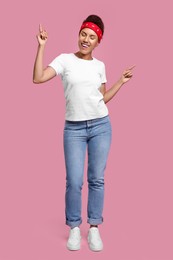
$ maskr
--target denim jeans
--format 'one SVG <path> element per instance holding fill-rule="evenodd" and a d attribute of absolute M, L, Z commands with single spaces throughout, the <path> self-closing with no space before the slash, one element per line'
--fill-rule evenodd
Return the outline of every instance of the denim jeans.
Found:
<path fill-rule="evenodd" d="M 64 153 L 66 172 L 66 181 L 65 204 L 65 208 L 66 224 L 72 228 L 78 226 L 82 223 L 81 212 L 81 192 L 83 184 L 84 166 L 86 151 L 87 149 L 88 155 L 87 180 L 88 182 L 88 201 L 87 210 L 88 218 L 87 222 L 92 225 L 97 225 L 103 223 L 102 211 L 103 213 L 104 195 L 104 174 L 111 143 L 112 133 L 112 129 L 109 114 L 107 116 L 100 118 L 82 121 L 65 121 L 63 141 L 64 141 Z"/>

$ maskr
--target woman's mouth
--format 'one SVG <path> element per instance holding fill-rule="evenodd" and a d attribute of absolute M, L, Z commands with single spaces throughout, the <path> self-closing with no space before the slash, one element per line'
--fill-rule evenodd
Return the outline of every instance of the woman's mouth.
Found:
<path fill-rule="evenodd" d="M 81 43 L 82 47 L 85 49 L 89 47 L 87 44 L 83 43 Z"/>

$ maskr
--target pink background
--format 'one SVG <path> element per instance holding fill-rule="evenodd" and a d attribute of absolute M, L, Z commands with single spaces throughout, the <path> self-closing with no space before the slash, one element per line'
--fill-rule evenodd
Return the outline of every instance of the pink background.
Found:
<path fill-rule="evenodd" d="M 153 1 L 126 0 L 64 1 L 51 0 L 47 1 L 4 1 L 1 7 L 1 46 L 0 50 L 1 80 L 0 110 L 1 114 L 0 141 L 1 153 L 0 174 L 0 260 L 43 260 L 66 259 L 155 260 L 173 260 L 173 218 L 172 201 L 173 197 L 172 180 L 173 167 L 172 160 L 173 148 L 172 97 L 173 93 L 172 82 L 173 39 L 172 34 L 172 1 L 167 0 Z M 64 221 L 65 170 L 62 139 L 64 122 L 65 104 L 62 84 L 59 77 L 41 85 L 33 85 L 32 80 L 32 73 L 37 47 L 36 35 L 38 31 L 38 26 L 41 22 L 49 34 L 44 58 L 45 66 L 61 52 L 76 52 L 78 31 L 83 20 L 91 13 L 100 14 L 105 24 L 105 34 L 102 42 L 93 55 L 105 62 L 108 82 L 107 89 L 117 80 L 124 69 L 136 63 L 134 75 L 130 82 L 125 85 L 111 101 L 107 103 L 113 127 L 113 139 L 105 177 L 106 187 L 104 214 L 104 224 L 100 227 L 105 249 L 99 253 L 94 253 L 89 250 L 86 239 L 88 228 L 86 221 L 87 186 L 85 166 L 85 181 L 83 189 L 83 222 L 81 229 L 83 237 L 81 250 L 77 252 L 66 251 L 66 242 L 69 230 Z"/>

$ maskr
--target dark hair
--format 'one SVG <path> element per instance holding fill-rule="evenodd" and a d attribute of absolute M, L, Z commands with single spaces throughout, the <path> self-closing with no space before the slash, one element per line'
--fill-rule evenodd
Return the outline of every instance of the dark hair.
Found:
<path fill-rule="evenodd" d="M 83 22 L 83 23 L 86 22 L 90 22 L 94 23 L 102 30 L 102 34 L 104 34 L 104 24 L 102 20 L 99 16 L 95 15 L 89 15 Z"/>

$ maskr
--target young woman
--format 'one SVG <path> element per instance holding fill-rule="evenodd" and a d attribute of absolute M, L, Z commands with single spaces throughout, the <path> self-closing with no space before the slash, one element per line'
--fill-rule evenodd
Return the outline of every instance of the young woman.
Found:
<path fill-rule="evenodd" d="M 35 62 L 33 74 L 33 83 L 42 83 L 49 80 L 57 75 L 60 75 L 63 83 L 66 102 L 66 109 L 64 129 L 64 154 L 66 170 L 65 217 L 66 215 L 66 223 L 70 228 L 69 236 L 66 247 L 70 250 L 76 250 L 80 249 L 81 236 L 79 227 L 82 222 L 81 215 L 81 192 L 83 183 L 84 163 L 86 149 L 88 153 L 88 170 L 87 174 L 88 182 L 88 205 L 87 209 L 88 215 L 88 222 L 90 226 L 88 233 L 88 240 L 89 248 L 94 251 L 99 251 L 103 249 L 103 243 L 97 226 L 103 222 L 103 216 L 102 216 L 104 197 L 104 176 L 108 155 L 110 149 L 112 132 L 108 109 L 106 103 L 111 100 L 124 83 L 128 81 L 132 76 L 132 67 L 124 71 L 120 78 L 110 89 L 106 91 L 106 76 L 104 63 L 93 57 L 91 52 L 100 44 L 104 31 L 104 25 L 100 17 L 96 15 L 90 15 L 82 24 L 79 30 L 78 45 L 79 50 L 75 53 L 64 53 L 59 55 L 45 68 L 43 68 L 43 61 L 44 49 L 48 38 L 48 34 L 40 24 L 39 32 L 37 36 L 38 44 L 38 49 Z"/>

